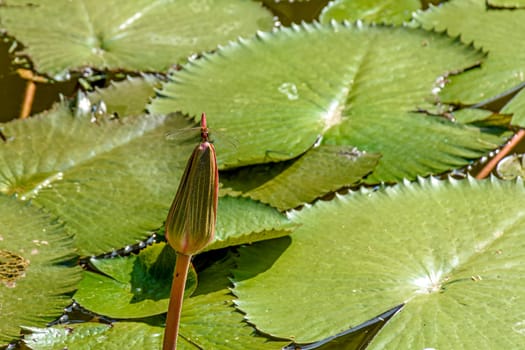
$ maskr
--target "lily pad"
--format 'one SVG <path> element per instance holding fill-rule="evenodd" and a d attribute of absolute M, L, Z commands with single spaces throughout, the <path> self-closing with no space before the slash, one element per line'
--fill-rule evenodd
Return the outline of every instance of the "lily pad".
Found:
<path fill-rule="evenodd" d="M 297 225 L 293 223 L 284 215 L 274 208 L 259 202 L 246 198 L 240 198 L 225 196 L 219 198 L 216 230 L 215 239 L 203 250 L 205 251 L 269 239 L 285 236 L 289 234 L 295 229 Z"/>
<path fill-rule="evenodd" d="M 512 122 L 514 125 L 525 126 L 525 90 L 522 90 L 515 95 L 501 110 L 502 113 L 512 113 Z"/>
<path fill-rule="evenodd" d="M 110 86 L 103 89 L 97 88 L 95 92 L 89 93 L 88 98 L 92 105 L 104 103 L 108 114 L 116 113 L 120 117 L 125 117 L 131 115 L 138 115 L 142 114 L 146 111 L 145 107 L 151 98 L 155 96 L 155 89 L 161 87 L 161 80 L 155 76 L 151 75 L 144 75 L 141 77 L 131 77 L 127 76 L 126 80 L 116 82 L 112 82 Z"/>
<path fill-rule="evenodd" d="M 168 308 L 173 272 L 176 259 L 176 255 L 172 248 L 164 243 L 159 243 L 142 250 L 140 254 L 110 259 L 90 259 L 91 264 L 105 275 L 86 271 L 73 298 L 83 307 L 93 312 L 113 318 L 142 318 L 165 313 Z M 185 296 L 190 296 L 197 286 L 197 274 L 191 267 L 186 284 Z"/>
<path fill-rule="evenodd" d="M 71 303 L 70 295 L 74 290 L 80 278 L 80 269 L 69 264 L 75 257 L 73 241 L 72 236 L 64 230 L 64 226 L 51 216 L 26 204 L 4 195 L 0 195 L 0 262 L 0 346 L 5 345 L 20 336 L 20 325 L 33 326 L 42 326 L 61 315 L 64 307 Z"/>
<path fill-rule="evenodd" d="M 219 350 L 272 349 L 279 349 L 288 342 L 270 339 L 256 332 L 253 327 L 245 322 L 242 314 L 235 309 L 233 302 L 235 298 L 230 291 L 231 285 L 231 270 L 234 266 L 234 259 L 229 257 L 216 263 L 199 274 L 199 284 L 194 294 L 184 302 L 181 318 L 180 333 L 183 338 L 196 345 L 201 349 Z"/>
<path fill-rule="evenodd" d="M 32 333 L 24 337 L 24 344 L 34 350 L 61 350 L 65 349 L 90 350 L 102 347 L 105 350 L 119 350 L 127 348 L 134 349 L 162 349 L 162 338 L 164 331 L 163 327 L 140 322 L 118 322 L 111 324 L 105 324 L 89 322 L 80 324 L 61 325 L 50 328 L 39 328 L 31 327 L 26 329 Z M 181 349 L 189 349 L 196 350 L 198 348 L 181 338 L 178 345 Z"/>
<path fill-rule="evenodd" d="M 0 193 L 15 195 L 21 200 L 30 200 L 34 204 L 45 208 L 64 221 L 67 227 L 75 236 L 77 246 L 83 255 L 95 255 L 117 249 L 144 239 L 163 224 L 186 162 L 197 141 L 187 128 L 193 125 L 180 115 L 133 116 L 111 120 L 106 117 L 93 123 L 88 115 L 75 117 L 65 105 L 57 105 L 54 110 L 24 121 L 16 121 L 2 125 L 3 133 L 11 140 L 0 145 Z M 221 243 L 217 243 L 217 247 L 256 241 L 265 238 L 266 232 L 271 237 L 281 236 L 290 233 L 286 220 L 277 210 L 261 204 L 250 204 L 248 200 L 240 198 L 220 199 L 229 203 L 221 206 L 220 216 L 227 218 L 217 236 Z M 166 134 L 181 128 L 185 130 L 175 139 L 167 138 Z M 243 224 L 241 218 L 252 215 L 258 220 Z"/>
<path fill-rule="evenodd" d="M 232 302 L 234 298 L 229 289 L 230 285 L 229 276 L 234 263 L 231 257 L 218 262 L 201 272 L 199 276 L 199 285 L 193 295 L 184 301 L 181 319 L 180 335 L 178 345 L 182 349 L 226 350 L 263 349 L 278 349 L 284 346 L 286 342 L 271 340 L 256 333 L 252 327 L 243 321 L 243 316 L 234 307 Z M 109 350 L 127 347 L 141 349 L 161 349 L 162 335 L 164 331 L 162 326 L 163 320 L 155 319 L 147 319 L 148 323 L 140 322 L 115 322 L 111 326 L 91 323 L 76 325 L 60 326 L 44 329 L 28 329 L 35 333 L 25 336 L 24 342 L 35 350 L 60 350 L 67 346 L 72 349 L 86 349 L 101 348 Z"/>
<path fill-rule="evenodd" d="M 494 113 L 488 110 L 472 108 L 465 108 L 453 112 L 453 117 L 458 121 L 464 124 L 467 124 L 479 122 L 485 120 L 490 117 Z"/>
<path fill-rule="evenodd" d="M 12 140 L 0 145 L 0 192 L 15 195 L 21 200 L 31 200 L 33 204 L 44 207 L 65 222 L 69 230 L 74 233 L 78 248 L 83 255 L 95 255 L 135 243 L 149 236 L 151 231 L 161 226 L 175 192 L 187 158 L 191 152 L 193 144 L 166 140 L 165 135 L 169 131 L 189 125 L 181 116 L 138 116 L 115 120 L 104 119 L 93 124 L 88 116 L 75 117 L 65 105 L 57 105 L 53 110 L 25 121 L 18 120 L 3 125 L 3 133 Z"/>
<path fill-rule="evenodd" d="M 312 201 L 328 193 L 332 192 L 345 186 L 356 185 L 367 175 L 373 171 L 380 157 L 378 154 L 370 154 L 362 152 L 352 147 L 323 145 L 309 151 L 298 159 L 292 161 L 282 162 L 272 166 L 265 165 L 243 168 L 221 177 L 221 183 L 235 191 L 242 191 L 243 195 L 271 205 L 281 210 L 287 210 Z"/>
<path fill-rule="evenodd" d="M 490 349 L 519 348 L 523 341 L 523 327 L 525 316 L 521 302 L 525 297 L 525 268 L 522 262 L 525 257 L 525 215 L 522 209 L 525 191 L 522 181 L 508 182 L 495 179 L 488 180 L 440 181 L 432 178 L 413 183 L 407 183 L 373 192 L 366 191 L 342 196 L 330 202 L 319 202 L 292 215 L 293 220 L 302 224 L 292 236 L 291 244 L 284 251 L 269 242 L 263 242 L 241 249 L 237 268 L 234 273 L 236 304 L 246 315 L 247 320 L 263 332 L 275 336 L 292 338 L 297 342 L 310 342 L 332 335 L 359 324 L 401 303 L 406 305 L 385 326 L 373 340 L 368 349 L 426 349 L 433 348 Z"/>
<path fill-rule="evenodd" d="M 379 164 L 367 181 L 371 183 L 382 181 L 392 181 L 440 172 L 464 165 L 470 160 L 478 157 L 502 141 L 475 128 L 466 127 L 419 113 L 412 113 L 419 107 L 430 106 L 436 98 L 431 91 L 436 88 L 436 78 L 448 72 L 470 67 L 482 58 L 480 53 L 445 35 L 413 29 L 339 24 L 330 25 L 306 24 L 269 33 L 259 33 L 257 37 L 249 40 L 242 39 L 218 50 L 217 54 L 186 64 L 181 71 L 174 71 L 149 108 L 149 112 L 164 113 L 179 111 L 195 117 L 205 110 L 211 127 L 219 130 L 237 143 L 237 147 L 217 155 L 226 168 L 292 159 L 307 151 L 321 135 L 323 144 L 354 146 L 363 151 L 383 154 Z"/>
<path fill-rule="evenodd" d="M 114 0 L 110 1 L 100 0 L 81 1 L 53 0 L 39 0 L 29 3 L 22 0 L 12 0 L 0 8 L 0 29 L 15 37 L 25 48 L 17 54 L 27 56 L 33 61 L 34 70 L 58 80 L 67 80 L 70 72 L 87 66 L 101 70 L 156 71 L 166 71 L 172 64 L 181 62 L 192 54 L 214 49 L 220 43 L 225 43 L 240 36 L 253 34 L 258 30 L 268 30 L 272 28 L 273 22 L 271 14 L 256 2 L 223 0 L 186 2 L 155 0 L 157 1 L 141 0 L 136 1 Z"/>
<path fill-rule="evenodd" d="M 299 344 L 293 343 L 282 349 L 285 350 L 357 350 L 364 349 L 391 317 L 401 309 L 403 305 L 399 305 L 376 317 L 348 330 L 311 344 Z"/>
<path fill-rule="evenodd" d="M 512 114 L 499 113 L 495 113 L 491 111 L 483 109 L 469 108 L 464 108 L 453 112 L 453 118 L 459 122 L 466 124 L 470 124 L 480 126 L 496 126 L 508 128 L 511 122 Z"/>
<path fill-rule="evenodd" d="M 471 105 L 499 95 L 525 81 L 523 73 L 525 57 L 525 53 L 520 47 L 525 37 L 525 10 L 514 10 L 492 9 L 488 8 L 484 0 L 455 0 L 444 3 L 438 7 L 431 7 L 426 11 L 416 13 L 414 17 L 416 22 L 425 28 L 441 31 L 446 30 L 449 35 L 454 36 L 460 35 L 463 42 L 472 43 L 489 53 L 480 68 L 469 71 L 459 75 L 448 77 L 449 82 L 440 95 L 445 102 L 452 102 L 465 105 Z"/>
<path fill-rule="evenodd" d="M 360 20 L 367 22 L 377 22 L 393 24 L 400 24 L 411 19 L 412 12 L 420 8 L 421 4 L 419 0 L 400 0 L 396 1 L 386 0 L 336 0 L 329 3 L 323 10 L 320 16 L 321 23 L 327 23 L 332 20 L 340 21 L 345 20 L 353 21 Z"/>

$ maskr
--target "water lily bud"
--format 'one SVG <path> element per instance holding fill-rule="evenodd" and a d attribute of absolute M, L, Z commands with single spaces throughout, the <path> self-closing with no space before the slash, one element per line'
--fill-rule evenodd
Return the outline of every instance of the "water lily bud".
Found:
<path fill-rule="evenodd" d="M 218 171 L 214 146 L 208 142 L 208 133 L 205 114 L 203 114 L 201 120 L 201 142 L 194 150 L 188 162 L 169 212 L 166 223 L 166 237 L 169 244 L 180 254 L 192 255 L 200 251 L 213 240 L 215 232 L 216 218 L 218 199 Z"/>

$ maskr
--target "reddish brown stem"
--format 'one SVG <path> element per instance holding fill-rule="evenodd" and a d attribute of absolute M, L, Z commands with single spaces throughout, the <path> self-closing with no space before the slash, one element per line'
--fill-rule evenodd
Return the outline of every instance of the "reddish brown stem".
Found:
<path fill-rule="evenodd" d="M 25 92 L 24 99 L 20 113 L 19 118 L 23 119 L 27 118 L 30 114 L 32 107 L 36 89 L 36 85 L 34 81 L 32 80 L 27 80 Z"/>
<path fill-rule="evenodd" d="M 486 178 L 492 171 L 497 165 L 502 158 L 509 154 L 514 147 L 525 138 L 525 129 L 520 129 L 506 145 L 483 167 L 475 177 L 475 178 L 480 179 Z"/>
<path fill-rule="evenodd" d="M 183 301 L 185 287 L 189 266 L 191 259 L 191 255 L 185 255 L 177 253 L 177 257 L 174 274 L 171 291 L 164 336 L 163 345 L 163 350 L 176 350 L 180 319 Z"/>

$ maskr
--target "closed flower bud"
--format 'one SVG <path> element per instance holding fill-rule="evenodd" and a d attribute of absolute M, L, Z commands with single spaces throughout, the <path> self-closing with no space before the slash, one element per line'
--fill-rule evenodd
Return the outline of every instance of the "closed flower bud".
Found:
<path fill-rule="evenodd" d="M 193 255 L 207 246 L 214 239 L 218 199 L 218 171 L 214 146 L 208 142 L 208 132 L 204 112 L 201 119 L 201 142 L 194 150 L 188 162 L 166 220 L 166 237 L 168 242 L 178 253 L 186 255 Z"/>

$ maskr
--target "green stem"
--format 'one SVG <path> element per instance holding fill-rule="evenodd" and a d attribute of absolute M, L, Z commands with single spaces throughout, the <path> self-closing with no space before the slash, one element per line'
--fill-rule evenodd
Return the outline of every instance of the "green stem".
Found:
<path fill-rule="evenodd" d="M 171 291 L 164 336 L 163 346 L 163 350 L 176 350 L 180 319 L 185 287 L 189 266 L 191 259 L 191 255 L 186 255 L 177 253 L 177 257 Z"/>

